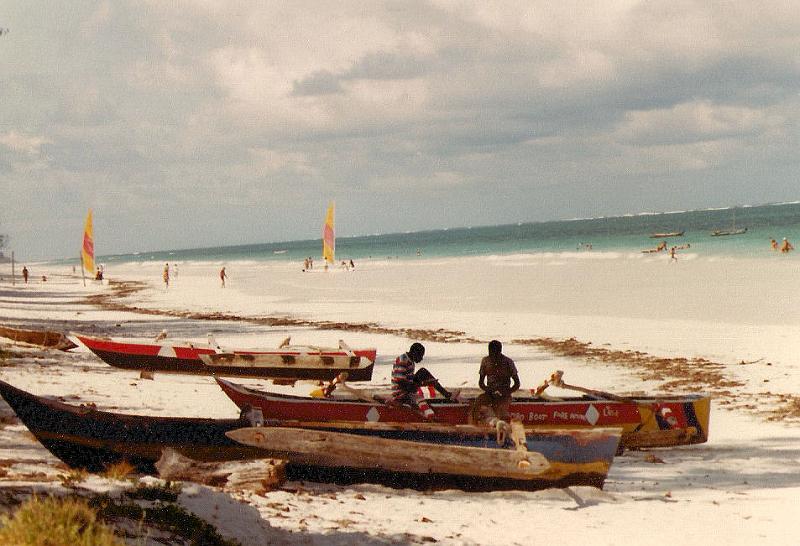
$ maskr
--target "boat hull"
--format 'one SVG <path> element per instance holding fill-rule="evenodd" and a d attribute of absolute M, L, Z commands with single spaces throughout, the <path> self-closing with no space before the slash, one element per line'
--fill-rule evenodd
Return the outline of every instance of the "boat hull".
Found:
<path fill-rule="evenodd" d="M 16 342 L 20 342 L 67 351 L 74 348 L 78 346 L 71 341 L 62 333 L 58 332 L 31 330 L 4 327 L 0 326 L 0 337 L 8 338 Z"/>
<path fill-rule="evenodd" d="M 494 431 L 485 427 L 432 425 L 421 423 L 396 424 L 331 422 L 327 423 L 281 422 L 274 426 L 245 429 L 228 433 L 231 437 L 248 444 L 262 448 L 293 463 L 312 468 L 317 473 L 340 469 L 348 480 L 367 479 L 372 482 L 382 475 L 392 478 L 390 485 L 430 488 L 451 487 L 473 490 L 522 489 L 528 490 L 576 485 L 586 485 L 602 488 L 620 440 L 620 429 L 585 431 L 526 431 L 527 451 L 516 451 L 512 442 L 498 444 Z M 520 460 L 531 460 L 530 464 L 519 465 Z"/>
<path fill-rule="evenodd" d="M 346 460 L 288 454 L 281 446 L 265 449 L 236 442 L 226 434 L 252 425 L 248 419 L 210 419 L 143 416 L 106 412 L 82 406 L 75 406 L 31 394 L 0 381 L 0 393 L 24 424 L 44 447 L 70 467 L 98 473 L 122 461 L 131 464 L 137 473 L 156 474 L 155 464 L 164 449 L 168 447 L 198 461 L 223 461 L 253 459 L 277 456 L 290 458 L 286 470 L 287 478 L 340 483 L 380 483 L 394 487 L 416 487 L 424 489 L 458 487 L 469 490 L 530 489 L 576 485 L 591 485 L 602 488 L 619 437 L 598 438 L 593 451 L 586 448 L 582 440 L 574 441 L 580 450 L 556 448 L 547 473 L 523 480 L 513 478 L 457 475 L 440 472 L 399 471 L 372 467 Z M 325 423 L 316 425 L 317 430 L 341 433 L 347 431 L 353 438 L 357 434 L 417 441 L 441 442 L 442 432 L 394 433 L 376 434 L 369 422 L 354 432 L 350 424 L 333 425 Z M 491 435 L 484 431 L 485 438 L 474 437 L 472 443 L 491 442 Z M 601 446 L 605 455 L 596 455 L 597 446 Z M 284 426 L 307 426 L 303 424 L 287 422 Z M 529 448 L 541 448 L 529 439 Z"/>
<path fill-rule="evenodd" d="M 719 230 L 711 232 L 711 236 L 719 237 L 720 236 L 729 236 L 745 234 L 747 232 L 747 228 L 741 228 L 743 229 L 725 230 Z"/>
<path fill-rule="evenodd" d="M 214 348 L 182 343 L 145 343 L 98 338 L 73 333 L 76 339 L 107 364 L 118 368 L 130 370 L 203 375 L 220 375 L 236 377 L 329 380 L 346 370 L 350 381 L 367 381 L 371 379 L 374 366 L 375 349 L 355 350 L 351 356 L 343 352 L 323 352 L 320 356 L 334 360 L 329 366 L 309 366 L 301 364 L 293 364 L 266 366 L 249 366 L 244 359 L 241 364 L 223 363 L 219 365 L 205 364 L 201 358 L 221 356 Z M 287 360 L 296 358 L 297 351 L 274 351 L 242 350 L 231 353 L 238 358 L 250 356 L 283 358 Z"/>
<path fill-rule="evenodd" d="M 264 456 L 260 450 L 238 444 L 227 437 L 225 433 L 250 424 L 245 419 L 210 419 L 142 416 L 105 412 L 82 406 L 75 406 L 36 396 L 0 381 L 0 394 L 12 408 L 23 423 L 44 447 L 70 467 L 97 472 L 125 460 L 141 473 L 156 473 L 154 463 L 159 459 L 164 448 L 171 448 L 196 460 L 209 461 L 220 461 L 256 458 Z"/>
<path fill-rule="evenodd" d="M 673 398 L 638 398 L 627 401 L 599 400 L 588 397 L 564 399 L 550 399 L 515 397 L 510 406 L 510 416 L 537 430 L 556 429 L 584 430 L 599 427 L 621 427 L 623 432 L 621 446 L 631 449 L 703 443 L 707 440 L 710 415 L 710 397 L 693 395 Z M 311 421 L 387 422 L 424 422 L 424 417 L 412 408 L 362 400 L 352 397 L 320 398 L 286 395 L 252 389 L 218 378 L 217 382 L 232 401 L 242 409 L 257 408 L 265 419 Z M 469 423 L 473 399 L 466 397 L 457 401 L 435 398 L 428 400 L 437 422 L 458 425 Z"/>

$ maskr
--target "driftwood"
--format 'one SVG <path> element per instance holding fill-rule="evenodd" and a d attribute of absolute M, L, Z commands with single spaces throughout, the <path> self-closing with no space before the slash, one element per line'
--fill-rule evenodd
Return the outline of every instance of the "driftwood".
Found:
<path fill-rule="evenodd" d="M 19 329 L 0 326 L 0 337 L 8 338 L 16 342 L 20 342 L 67 351 L 77 346 L 62 333 L 58 332 Z"/>
<path fill-rule="evenodd" d="M 199 462 L 185 456 L 170 448 L 162 450 L 162 456 L 155 464 L 161 478 L 173 481 L 188 481 L 218 487 L 228 491 L 248 491 L 260 494 L 278 487 L 286 481 L 285 470 L 286 461 L 278 459 L 262 459 L 247 461 L 209 462 Z"/>

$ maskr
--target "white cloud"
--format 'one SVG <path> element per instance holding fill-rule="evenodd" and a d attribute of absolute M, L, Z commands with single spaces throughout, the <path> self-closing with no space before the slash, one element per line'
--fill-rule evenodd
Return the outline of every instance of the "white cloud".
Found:
<path fill-rule="evenodd" d="M 616 139 L 632 144 L 640 143 L 646 145 L 657 143 L 704 141 L 731 138 L 750 135 L 781 126 L 786 122 L 782 116 L 770 113 L 761 109 L 739 106 L 717 105 L 706 101 L 695 101 L 687 103 L 679 104 L 671 108 L 645 111 L 633 111 L 625 113 L 625 118 L 615 133 Z"/>
<path fill-rule="evenodd" d="M 95 34 L 111 20 L 112 8 L 110 2 L 106 1 L 102 1 L 97 4 L 94 11 L 89 16 L 81 25 L 81 30 L 84 36 L 90 37 Z"/>
<path fill-rule="evenodd" d="M 21 134 L 15 131 L 10 131 L 0 135 L 0 144 L 15 152 L 30 155 L 36 155 L 40 153 L 42 145 L 50 142 L 50 140 L 41 136 L 32 136 Z"/>
<path fill-rule="evenodd" d="M 282 171 L 287 171 L 307 175 L 316 173 L 315 169 L 311 166 L 305 154 L 297 152 L 283 151 L 261 148 L 254 148 L 250 150 L 251 155 L 255 158 L 259 167 L 268 173 L 272 173 Z"/>

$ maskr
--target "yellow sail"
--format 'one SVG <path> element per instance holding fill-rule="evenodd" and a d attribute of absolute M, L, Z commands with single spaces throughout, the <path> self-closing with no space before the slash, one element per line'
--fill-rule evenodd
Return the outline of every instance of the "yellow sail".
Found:
<path fill-rule="evenodd" d="M 330 264 L 333 264 L 335 259 L 335 242 L 334 219 L 334 210 L 335 206 L 334 202 L 331 202 L 328 207 L 323 232 L 323 249 L 322 254 L 325 261 Z"/>
<path fill-rule="evenodd" d="M 92 215 L 92 210 L 89 209 L 86 219 L 81 252 L 82 265 L 83 269 L 94 275 L 95 273 L 94 250 L 93 228 Z"/>

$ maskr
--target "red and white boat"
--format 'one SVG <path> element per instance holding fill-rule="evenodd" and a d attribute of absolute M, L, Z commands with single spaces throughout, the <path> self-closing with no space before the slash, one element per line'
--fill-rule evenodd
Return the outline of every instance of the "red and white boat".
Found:
<path fill-rule="evenodd" d="M 528 391 L 517 391 L 509 408 L 511 418 L 520 420 L 527 427 L 538 429 L 591 429 L 599 427 L 619 427 L 623 428 L 622 445 L 628 448 L 658 447 L 707 442 L 710 411 L 710 398 L 705 395 L 692 395 L 668 397 L 645 397 L 605 399 L 595 396 L 579 396 L 563 398 L 537 396 Z M 217 382 L 229 398 L 243 411 L 260 410 L 265 422 L 289 420 L 323 422 L 332 421 L 373 422 L 421 422 L 425 420 L 419 412 L 409 407 L 388 404 L 383 401 L 390 391 L 345 388 L 327 397 L 289 395 L 257 390 L 217 378 Z M 456 400 L 444 399 L 432 389 L 424 388 L 424 395 L 435 416 L 434 421 L 444 424 L 461 425 L 469 423 L 472 404 L 479 393 L 478 389 L 462 390 Z"/>
<path fill-rule="evenodd" d="M 206 343 L 161 339 L 147 341 L 91 336 L 73 332 L 69 337 L 87 348 L 102 360 L 114 367 L 132 370 L 210 375 L 220 374 L 225 376 L 292 379 L 333 380 L 340 372 L 347 372 L 349 379 L 356 381 L 367 381 L 371 379 L 376 353 L 376 348 L 350 349 L 342 340 L 337 348 L 289 345 L 288 340 L 275 349 L 242 349 L 226 350 L 217 345 L 211 336 Z"/>

